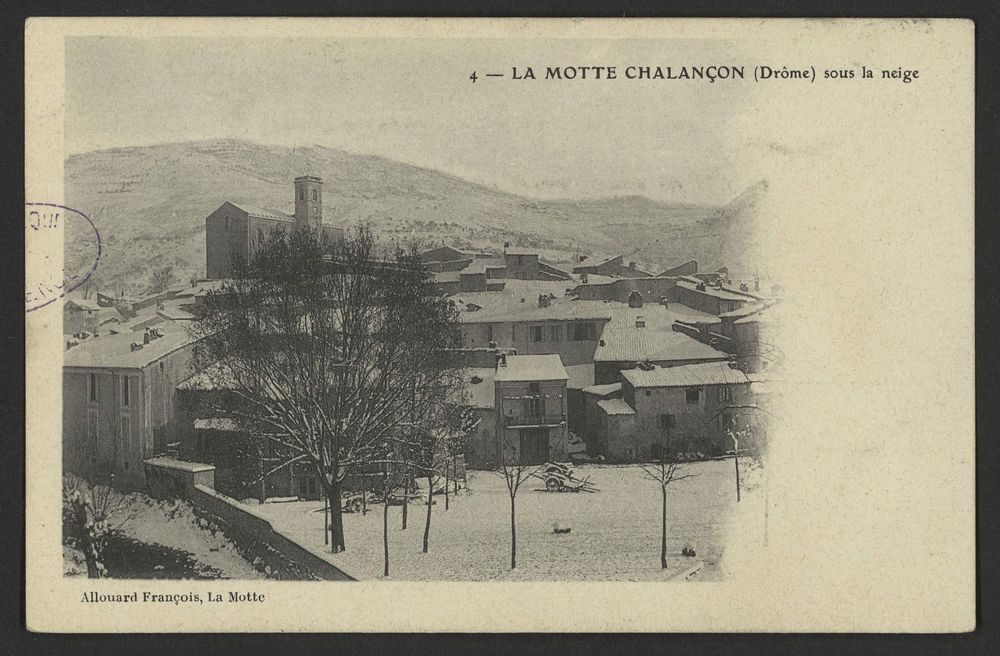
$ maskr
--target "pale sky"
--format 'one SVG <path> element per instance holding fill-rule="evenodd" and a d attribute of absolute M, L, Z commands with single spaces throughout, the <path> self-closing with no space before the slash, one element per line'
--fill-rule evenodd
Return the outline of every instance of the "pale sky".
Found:
<path fill-rule="evenodd" d="M 623 80 L 625 65 L 673 66 L 741 64 L 730 44 L 673 40 L 619 41 L 556 41 L 481 39 L 253 39 L 249 38 L 77 38 L 66 41 L 66 154 L 116 147 L 228 137 L 284 146 L 319 145 L 380 156 L 435 169 L 512 192 L 540 198 L 587 198 L 638 193 L 659 200 L 726 203 L 750 183 L 733 170 L 733 150 L 742 139 L 727 130 L 730 120 L 745 109 L 745 84 L 728 82 L 636 81 Z M 616 65 L 618 81 L 512 81 L 511 68 L 532 66 L 539 79 L 553 65 Z M 504 78 L 485 79 L 486 72 L 504 73 Z M 468 79 L 474 69 L 480 75 L 477 84 Z"/>

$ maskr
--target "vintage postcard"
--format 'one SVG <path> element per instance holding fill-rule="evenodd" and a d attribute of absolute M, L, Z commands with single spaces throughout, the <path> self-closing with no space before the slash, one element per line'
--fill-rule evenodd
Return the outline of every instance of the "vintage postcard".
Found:
<path fill-rule="evenodd" d="M 32 630 L 67 632 L 306 631 L 760 631 L 961 632 L 975 628 L 973 248 L 974 24 L 963 20 L 617 20 L 38 18 L 25 24 L 26 49 L 27 623 Z"/>

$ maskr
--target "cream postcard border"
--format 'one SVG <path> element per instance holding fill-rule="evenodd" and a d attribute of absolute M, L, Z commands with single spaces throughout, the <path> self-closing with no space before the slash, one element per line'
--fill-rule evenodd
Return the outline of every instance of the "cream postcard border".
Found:
<path fill-rule="evenodd" d="M 54 306 L 26 314 L 26 529 L 27 623 L 31 630 L 70 632 L 163 631 L 834 631 L 943 632 L 972 630 L 975 626 L 973 140 L 974 25 L 964 20 L 426 19 L 38 18 L 26 22 L 26 200 L 60 203 L 63 195 L 64 37 L 81 35 L 154 36 L 247 36 L 528 39 L 731 39 L 751 63 L 902 66 L 922 69 L 919 84 L 754 85 L 759 111 L 727 126 L 747 165 L 765 169 L 771 186 L 761 245 L 785 288 L 788 380 L 778 401 L 787 424 L 771 457 L 771 538 L 767 549 L 742 552 L 724 583 L 357 583 L 71 580 L 62 576 L 60 503 L 61 421 L 61 316 Z M 82 592 L 156 591 L 160 593 L 240 589 L 250 585 L 268 598 L 260 607 L 83 604 Z M 62 267 L 60 249 L 47 251 L 26 231 L 26 266 Z"/>

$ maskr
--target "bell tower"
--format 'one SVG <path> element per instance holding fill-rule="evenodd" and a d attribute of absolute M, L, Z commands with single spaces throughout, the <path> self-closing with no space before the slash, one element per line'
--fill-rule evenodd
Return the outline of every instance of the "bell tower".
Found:
<path fill-rule="evenodd" d="M 319 176 L 305 175 L 294 178 L 295 196 L 294 214 L 296 222 L 300 227 L 308 227 L 317 231 L 321 230 L 322 222 L 322 190 L 323 180 Z"/>

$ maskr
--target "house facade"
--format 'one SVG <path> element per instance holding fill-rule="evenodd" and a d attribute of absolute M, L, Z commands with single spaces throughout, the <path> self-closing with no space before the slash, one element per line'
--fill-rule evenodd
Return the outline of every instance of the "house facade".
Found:
<path fill-rule="evenodd" d="M 620 396 L 608 388 L 587 394 L 588 412 L 592 412 L 595 420 L 594 450 L 612 461 L 656 460 L 679 441 L 705 455 L 718 455 L 733 447 L 728 432 L 741 417 L 734 407 L 751 404 L 750 380 L 744 373 L 721 361 L 664 368 L 653 365 L 622 371 Z"/>
<path fill-rule="evenodd" d="M 495 375 L 495 428 L 497 450 L 494 463 L 502 457 L 512 457 L 522 464 L 540 464 L 547 461 L 562 461 L 568 458 L 566 388 L 568 376 L 558 355 L 504 355 L 498 359 Z"/>
<path fill-rule="evenodd" d="M 537 299 L 508 299 L 478 311 L 464 311 L 460 315 L 463 343 L 466 348 L 484 348 L 492 344 L 504 350 L 513 350 L 522 355 L 558 354 L 565 365 L 591 364 L 602 331 L 611 318 L 611 311 L 606 304 L 597 302 L 553 301 L 547 297 Z"/>
<path fill-rule="evenodd" d="M 143 483 L 143 460 L 166 452 L 176 437 L 175 390 L 177 383 L 191 375 L 193 341 L 183 330 L 161 336 L 155 330 L 141 334 L 133 332 L 92 338 L 65 353 L 63 371 L 63 469 L 67 471 L 98 478 L 112 474 L 120 485 L 137 486 Z"/>

